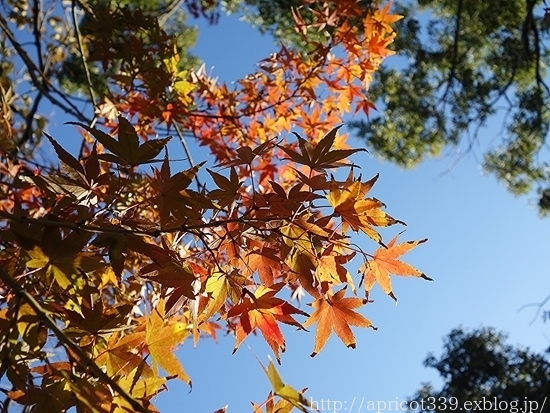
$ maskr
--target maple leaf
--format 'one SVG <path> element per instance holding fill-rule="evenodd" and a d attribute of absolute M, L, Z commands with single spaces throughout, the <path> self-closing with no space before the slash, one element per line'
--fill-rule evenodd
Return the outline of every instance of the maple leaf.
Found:
<path fill-rule="evenodd" d="M 218 199 L 217 207 L 221 209 L 234 203 L 237 198 L 239 190 L 242 184 L 239 180 L 236 171 L 234 167 L 232 167 L 229 179 L 213 171 L 207 169 L 207 171 L 212 177 L 219 189 L 211 190 L 208 195 L 210 199 Z"/>
<path fill-rule="evenodd" d="M 321 292 L 325 293 L 329 290 L 331 285 L 343 283 L 346 283 L 352 287 L 352 291 L 356 292 L 353 280 L 347 269 L 343 265 L 351 260 L 355 256 L 355 252 L 347 255 L 334 254 L 332 253 L 334 244 L 331 244 L 323 253 L 318 262 L 316 269 L 316 276 L 321 286 Z"/>
<path fill-rule="evenodd" d="M 275 396 L 273 392 L 269 392 L 268 397 L 261 405 L 251 402 L 253 411 L 253 413 L 260 413 L 264 412 L 261 407 L 265 405 L 265 413 L 288 413 L 292 412 L 295 406 L 287 400 L 280 398 L 275 404 Z"/>
<path fill-rule="evenodd" d="M 212 202 L 199 193 L 193 191 L 187 188 L 192 182 L 199 170 L 206 162 L 202 162 L 192 167 L 187 170 L 181 171 L 171 176 L 167 153 L 160 170 L 155 170 L 155 177 L 154 184 L 155 188 L 158 192 L 155 198 L 159 205 L 161 226 L 164 226 L 169 221 L 172 214 L 180 223 L 186 221 L 190 218 L 197 219 L 201 218 L 201 209 L 204 208 L 212 207 Z"/>
<path fill-rule="evenodd" d="M 264 285 L 269 286 L 273 285 L 276 277 L 280 274 L 280 270 L 282 266 L 278 255 L 278 250 L 260 244 L 260 246 L 249 252 L 244 259 L 245 263 L 244 264 L 243 273 L 247 278 L 257 271 L 260 281 Z"/>
<path fill-rule="evenodd" d="M 109 340 L 105 349 L 95 360 L 96 364 L 101 367 L 105 366 L 107 374 L 111 376 L 124 375 L 128 375 L 136 368 L 141 365 L 145 366 L 144 362 L 138 351 L 143 347 L 145 340 L 145 332 L 139 331 L 122 337 L 118 334 L 113 334 Z"/>
<path fill-rule="evenodd" d="M 286 283 L 279 283 L 268 287 L 260 285 L 254 293 L 248 293 L 248 296 L 244 297 L 243 302 L 231 308 L 227 314 L 227 318 L 239 317 L 239 322 L 236 328 L 236 344 L 233 352 L 235 352 L 245 338 L 257 328 L 259 328 L 266 341 L 272 349 L 279 361 L 279 350 L 285 351 L 285 341 L 277 322 L 280 322 L 297 327 L 301 329 L 302 325 L 293 318 L 290 314 L 298 314 L 308 316 L 308 314 L 296 308 L 284 300 L 274 297 Z"/>
<path fill-rule="evenodd" d="M 111 389 L 103 383 L 89 380 L 86 378 L 76 377 L 63 370 L 61 375 L 66 379 L 62 382 L 67 386 L 66 388 L 72 392 L 78 401 L 76 411 L 89 411 L 95 413 L 109 413 L 113 412 L 110 408 L 109 402 L 112 396 Z"/>
<path fill-rule="evenodd" d="M 372 228 L 374 226 L 384 227 L 399 223 L 405 225 L 405 223 L 395 219 L 381 209 L 386 206 L 382 202 L 375 198 L 367 198 L 363 199 L 378 178 L 378 175 L 368 181 L 363 183 L 358 180 L 344 182 L 342 190 L 340 182 L 332 181 L 330 191 L 327 195 L 327 199 L 334 210 L 334 214 L 341 217 L 343 224 L 343 230 L 346 231 L 348 227 L 355 231 L 361 230 L 373 240 L 382 245 L 382 238 L 379 233 Z"/>
<path fill-rule="evenodd" d="M 389 14 L 391 6 L 391 2 L 389 2 L 381 9 L 375 10 L 373 14 L 369 14 L 365 17 L 364 24 L 365 29 L 366 37 L 370 37 L 376 35 L 383 36 L 388 33 L 393 33 L 393 29 L 391 26 L 391 24 L 403 18 L 403 16 L 395 14 Z"/>
<path fill-rule="evenodd" d="M 287 403 L 277 403 L 280 409 L 274 409 L 272 397 L 269 398 L 266 407 L 268 413 L 275 412 L 282 413 L 291 411 L 293 406 L 305 413 L 308 412 L 307 407 L 311 407 L 310 402 L 304 397 L 303 393 L 296 390 L 283 382 L 273 362 L 271 360 L 266 368 L 261 362 L 259 362 L 267 376 L 272 386 L 274 394 L 279 397 Z M 259 406 L 252 404 L 256 412 Z M 291 406 L 286 405 L 290 404 Z"/>
<path fill-rule="evenodd" d="M 168 320 L 164 320 L 165 314 L 165 302 L 161 299 L 150 315 L 146 317 L 146 328 L 145 343 L 152 359 L 152 367 L 157 375 L 159 365 L 166 373 L 172 376 L 176 376 L 191 386 L 191 381 L 173 351 L 175 347 L 182 343 L 189 334 L 189 330 L 185 324 L 180 322 L 175 323 Z"/>
<path fill-rule="evenodd" d="M 287 194 L 284 188 L 274 181 L 270 181 L 270 184 L 274 191 L 260 194 L 255 197 L 256 206 L 260 208 L 259 216 L 272 216 L 289 217 L 295 215 L 300 208 L 303 208 L 303 204 L 308 201 L 312 201 L 318 198 L 323 198 L 319 195 L 315 194 L 311 191 L 300 191 L 304 187 L 303 183 L 299 183 L 291 188 Z"/>
<path fill-rule="evenodd" d="M 166 383 L 168 379 L 164 377 L 151 376 L 143 378 L 139 377 L 140 368 L 138 367 L 131 372 L 130 374 L 121 376 L 118 382 L 121 388 L 128 392 L 130 394 L 136 399 L 146 403 L 154 396 L 166 388 Z M 134 406 L 130 405 L 127 400 L 123 398 L 120 394 L 116 393 L 113 399 L 112 413 L 127 413 L 135 410 Z M 151 409 L 146 410 L 153 413 L 158 411 L 151 406 Z"/>
<path fill-rule="evenodd" d="M 140 237 L 130 236 L 125 240 L 129 248 L 150 258 L 153 262 L 141 268 L 137 276 L 151 281 L 154 281 L 166 287 L 180 288 L 181 294 L 190 299 L 194 299 L 196 295 L 193 290 L 193 282 L 196 278 L 191 266 L 180 258 L 178 254 L 167 245 L 164 239 L 162 241 L 163 249 L 157 245 L 145 242 Z"/>
<path fill-rule="evenodd" d="M 390 274 L 405 276 L 414 276 L 433 281 L 423 273 L 410 265 L 399 260 L 399 257 L 422 243 L 428 241 L 426 239 L 404 242 L 400 244 L 395 244 L 399 234 L 388 243 L 387 248 L 383 247 L 376 250 L 371 260 L 365 263 L 360 267 L 360 271 L 363 272 L 364 285 L 367 296 L 376 282 L 380 285 L 384 292 L 397 302 L 397 299 L 393 293 L 391 283 Z"/>
<path fill-rule="evenodd" d="M 43 233 L 41 245 L 37 245 L 28 251 L 28 253 L 31 259 L 25 264 L 29 268 L 44 268 L 48 277 L 53 280 L 63 289 L 78 287 L 83 283 L 80 271 L 87 273 L 104 267 L 105 266 L 100 257 L 93 253 L 81 252 L 81 250 L 88 242 L 90 238 L 91 234 L 73 232 L 61 239 L 61 232 L 55 228 L 46 228 Z"/>
<path fill-rule="evenodd" d="M 100 174 L 99 164 L 95 145 L 90 155 L 87 158 L 84 164 L 82 164 L 61 146 L 48 134 L 44 133 L 52 145 L 60 161 L 65 174 L 44 174 L 38 175 L 22 176 L 20 179 L 26 182 L 33 183 L 45 191 L 58 195 L 58 193 L 75 200 L 82 205 L 93 205 L 98 203 L 98 196 L 101 192 L 99 187 L 107 183 L 109 179 L 109 173 Z"/>
<path fill-rule="evenodd" d="M 119 125 L 118 136 L 118 140 L 116 140 L 109 135 L 97 129 L 78 122 L 67 122 L 65 123 L 79 126 L 86 130 L 107 149 L 113 154 L 104 154 L 98 155 L 99 158 L 108 161 L 127 166 L 134 167 L 152 160 L 166 145 L 170 141 L 171 137 L 161 139 L 149 140 L 140 146 L 138 136 L 134 128 L 128 120 L 121 116 L 118 116 Z"/>
<path fill-rule="evenodd" d="M 201 315 L 201 320 L 208 321 L 216 312 L 225 313 L 223 306 L 227 299 L 236 304 L 240 299 L 242 295 L 242 288 L 248 285 L 252 285 L 251 281 L 234 269 L 230 272 L 215 271 L 207 279 L 204 292 L 206 296 L 207 303 Z"/>
<path fill-rule="evenodd" d="M 308 231 L 300 226 L 293 223 L 290 223 L 280 229 L 281 233 L 284 237 L 281 246 L 281 257 L 291 270 L 285 279 L 290 285 L 299 278 L 301 286 L 309 293 L 315 297 L 319 294 L 316 288 L 312 273 L 315 269 L 316 256 L 315 255 L 315 248 L 309 236 Z"/>
<path fill-rule="evenodd" d="M 286 153 L 294 162 L 308 166 L 313 170 L 322 171 L 328 168 L 335 168 L 348 165 L 350 164 L 342 161 L 351 155 L 357 152 L 366 151 L 366 149 L 332 149 L 336 138 L 336 133 L 341 126 L 338 126 L 325 135 L 317 144 L 310 143 L 299 136 L 298 134 L 294 133 L 297 138 L 301 153 L 297 152 L 285 147 L 278 145 L 278 147 Z"/>
<path fill-rule="evenodd" d="M 253 149 L 248 146 L 241 146 L 236 150 L 237 154 L 237 159 L 229 160 L 216 165 L 218 167 L 224 167 L 244 165 L 251 165 L 254 160 L 258 157 L 260 157 L 272 146 L 272 141 L 266 141 L 261 144 Z"/>
<path fill-rule="evenodd" d="M 318 321 L 316 333 L 314 350 L 310 357 L 317 355 L 325 345 L 333 330 L 348 348 L 355 348 L 357 342 L 349 325 L 360 327 L 369 327 L 375 329 L 370 320 L 353 310 L 364 305 L 366 300 L 355 297 L 344 297 L 346 286 L 333 295 L 329 290 L 325 297 L 321 297 L 311 304 L 315 310 L 313 314 L 303 324 L 304 329 Z"/>

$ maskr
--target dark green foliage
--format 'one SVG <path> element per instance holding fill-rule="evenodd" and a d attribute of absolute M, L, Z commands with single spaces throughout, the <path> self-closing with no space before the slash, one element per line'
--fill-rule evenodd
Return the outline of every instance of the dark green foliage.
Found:
<path fill-rule="evenodd" d="M 311 23 L 315 22 L 315 16 L 306 8 L 304 8 L 304 1 L 298 0 L 228 0 L 224 2 L 226 6 L 226 11 L 230 13 L 242 13 L 245 20 L 261 32 L 270 34 L 276 39 L 284 44 L 305 52 L 313 48 L 312 42 L 323 40 L 324 33 L 310 30 L 307 35 L 307 42 L 302 34 L 296 32 L 294 26 L 295 24 L 292 10 L 299 10 L 299 13 L 306 23 Z M 361 0 L 357 4 L 364 9 L 365 13 L 370 10 L 373 4 L 373 0 Z M 319 2 L 318 8 L 323 2 Z M 332 28 L 326 28 L 326 30 L 332 30 Z M 360 21 L 356 22 L 359 26 Z"/>
<path fill-rule="evenodd" d="M 490 145 L 484 156 L 484 168 L 504 182 L 510 191 L 517 195 L 526 194 L 537 188 L 540 198 L 538 205 L 541 216 L 550 213 L 548 195 L 550 188 L 547 155 L 544 150 L 548 134 L 550 91 L 545 81 L 548 61 L 547 40 L 547 14 L 540 1 L 531 0 L 489 1 L 461 0 L 419 0 L 417 4 L 396 5 L 396 12 L 405 16 L 396 26 L 398 36 L 393 48 L 402 59 L 392 67 L 387 66 L 377 73 L 377 79 L 370 91 L 371 98 L 376 101 L 380 111 L 369 120 L 353 121 L 352 125 L 374 153 L 403 167 L 412 167 L 429 157 L 439 155 L 445 147 L 458 145 L 463 152 L 469 152 L 475 144 Z M 492 133 L 488 136 L 481 128 L 490 122 L 501 130 L 497 141 Z"/>
<path fill-rule="evenodd" d="M 447 400 L 447 408 L 451 398 L 456 398 L 450 402 L 459 402 L 459 412 L 463 402 L 485 400 L 507 402 L 519 401 L 517 408 L 523 408 L 524 400 L 538 402 L 539 413 L 544 399 L 550 395 L 550 362 L 545 356 L 520 347 L 514 347 L 506 343 L 506 335 L 491 328 L 484 328 L 470 332 L 459 329 L 453 330 L 445 340 L 444 351 L 439 359 L 430 354 L 424 362 L 425 366 L 436 369 L 443 380 L 443 387 L 437 391 L 431 384 L 425 383 L 411 400 L 416 400 L 409 406 L 418 411 L 443 411 L 440 401 Z M 428 398 L 435 398 L 432 406 L 428 406 Z M 545 405 L 543 412 L 550 412 L 550 405 Z M 426 400 L 422 410 L 421 400 Z"/>
<path fill-rule="evenodd" d="M 226 3 L 226 11 L 229 13 L 241 13 L 246 21 L 259 30 L 262 34 L 270 34 L 287 46 L 290 45 L 306 52 L 313 46 L 294 30 L 294 19 L 291 11 L 304 3 L 299 0 L 228 0 Z M 311 21 L 314 17 L 310 14 L 303 13 L 306 21 Z M 320 38 L 314 38 L 320 33 L 311 33 L 310 40 L 320 40 Z"/>

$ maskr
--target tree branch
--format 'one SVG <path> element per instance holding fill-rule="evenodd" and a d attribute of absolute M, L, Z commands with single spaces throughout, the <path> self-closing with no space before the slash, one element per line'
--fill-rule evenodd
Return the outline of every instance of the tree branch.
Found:
<path fill-rule="evenodd" d="M 82 64 L 84 68 L 88 90 L 89 92 L 91 101 L 94 108 L 94 110 L 96 106 L 96 102 L 95 95 L 93 88 L 89 69 L 84 52 L 83 44 L 79 26 L 77 21 L 76 10 L 76 0 L 72 0 L 72 17 L 78 45 Z"/>
<path fill-rule="evenodd" d="M 30 141 L 33 135 L 33 122 L 41 100 L 44 95 L 40 90 L 38 94 L 34 100 L 32 106 L 29 111 L 29 112 L 25 118 L 25 129 L 21 138 L 17 141 L 16 146 L 21 149 L 26 142 Z"/>
<path fill-rule="evenodd" d="M 173 123 L 176 132 L 181 143 L 191 168 L 195 168 L 195 164 L 192 158 L 190 150 L 184 137 L 180 129 L 176 123 Z M 197 185 L 199 192 L 201 189 L 202 185 L 197 175 L 195 175 L 194 179 L 196 180 Z"/>
<path fill-rule="evenodd" d="M 455 78 L 456 74 L 456 69 L 458 61 L 458 56 L 460 37 L 460 33 L 462 16 L 463 4 L 463 0 L 459 0 L 457 5 L 456 20 L 454 35 L 453 49 L 453 53 L 450 71 L 447 80 L 447 86 L 441 98 L 440 102 L 444 102 L 451 88 Z"/>
<path fill-rule="evenodd" d="M 241 217 L 222 220 L 217 220 L 194 225 L 181 225 L 169 228 L 161 228 L 153 230 L 137 229 L 128 229 L 123 227 L 111 226 L 104 226 L 88 224 L 83 224 L 71 222 L 56 221 L 40 218 L 32 218 L 25 216 L 12 214 L 8 212 L 0 210 L 0 217 L 12 221 L 19 223 L 31 223 L 46 227 L 61 228 L 69 229 L 75 231 L 82 231 L 96 233 L 106 233 L 126 235 L 130 234 L 144 236 L 157 237 L 163 234 L 168 233 L 189 232 L 187 233 L 198 235 L 197 231 L 203 230 L 207 228 L 212 228 L 224 226 L 233 223 L 245 222 L 249 223 L 254 222 L 263 222 L 280 221 L 284 219 L 280 217 L 254 218 L 245 218 Z"/>
<path fill-rule="evenodd" d="M 537 319 L 541 312 L 543 307 L 550 301 L 550 295 L 548 295 L 542 302 L 538 303 L 534 303 L 526 304 L 519 308 L 518 312 L 530 307 L 537 307 L 537 310 L 533 318 L 528 325 L 532 325 L 536 319 Z"/>
<path fill-rule="evenodd" d="M 167 4 L 165 8 L 158 17 L 158 21 L 159 25 L 162 29 L 165 25 L 178 8 L 185 3 L 185 0 L 172 0 L 171 3 Z"/>
<path fill-rule="evenodd" d="M 31 79 L 31 83 L 53 104 L 59 107 L 67 113 L 71 114 L 81 121 L 89 123 L 90 121 L 63 93 L 55 89 L 29 56 L 21 44 L 17 40 L 15 36 L 8 26 L 8 23 L 0 13 L 0 27 L 21 58 L 28 70 L 29 75 Z M 54 91 L 61 96 L 61 100 L 59 100 L 50 93 L 50 89 Z M 62 99 L 65 103 L 61 102 Z"/>
<path fill-rule="evenodd" d="M 37 52 L 37 56 L 39 67 L 41 72 L 44 73 L 44 64 L 42 54 L 41 34 L 40 29 L 40 19 L 39 17 L 41 13 L 40 4 L 41 0 L 33 0 L 33 12 L 34 16 L 33 23 L 33 29 L 34 41 Z"/>

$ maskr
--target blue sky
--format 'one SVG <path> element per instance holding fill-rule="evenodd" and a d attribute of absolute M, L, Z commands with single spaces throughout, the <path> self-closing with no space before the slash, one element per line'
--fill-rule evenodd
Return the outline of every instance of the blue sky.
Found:
<path fill-rule="evenodd" d="M 353 160 L 360 165 L 365 179 L 379 172 L 381 177 L 373 190 L 373 195 L 385 202 L 391 215 L 406 222 L 408 226 L 401 240 L 428 238 L 427 242 L 405 256 L 405 260 L 425 272 L 434 282 L 418 279 L 393 277 L 393 287 L 399 301 L 398 306 L 376 286 L 372 296 L 376 302 L 364 308 L 364 314 L 378 327 L 378 331 L 355 329 L 358 344 L 355 350 L 348 349 L 334 336 L 321 353 L 312 360 L 309 356 L 314 346 L 314 329 L 307 333 L 286 329 L 287 349 L 279 369 L 284 381 L 299 389 L 309 387 L 306 395 L 316 401 L 327 400 L 342 402 L 341 411 L 356 412 L 362 400 L 365 413 L 368 401 L 403 401 L 420 387 L 421 382 L 432 381 L 437 387 L 440 382 L 435 372 L 424 368 L 422 363 L 428 352 L 441 353 L 442 340 L 454 327 L 476 328 L 489 325 L 508 332 L 510 343 L 541 351 L 550 346 L 548 327 L 538 318 L 531 324 L 536 308 L 517 311 L 524 305 L 541 301 L 550 293 L 548 241 L 550 221 L 539 219 L 528 198 L 514 198 L 492 177 L 484 176 L 475 155 L 483 153 L 483 142 L 489 142 L 497 131 L 489 128 L 480 134 L 482 144 L 449 172 L 445 174 L 454 157 L 448 156 L 428 161 L 412 171 L 404 171 L 390 164 L 381 162 L 367 154 L 356 155 Z M 161 411 L 170 413 L 211 412 L 229 403 L 229 412 L 250 411 L 250 401 L 261 402 L 267 395 L 270 385 L 255 357 L 267 364 L 270 351 L 261 338 L 249 337 L 235 355 L 231 355 L 234 343 L 233 337 L 220 337 L 219 343 L 202 340 L 194 350 L 189 341 L 177 352 L 193 382 L 193 391 L 182 383 L 170 382 L 169 391 L 158 396 L 156 404 Z M 237 18 L 222 16 L 220 23 L 212 28 L 197 20 L 200 27 L 199 42 L 194 51 L 220 80 L 235 80 L 253 71 L 255 63 L 277 49 L 269 37 L 261 35 Z M 381 232 L 387 241 L 402 229 L 393 227 Z M 365 240 L 364 248 L 373 252 L 377 245 Z M 325 412 L 333 412 L 338 405 L 325 405 Z M 194 159 L 199 162 L 204 152 L 195 152 Z M 361 146 L 361 142 L 351 139 L 351 146 Z"/>

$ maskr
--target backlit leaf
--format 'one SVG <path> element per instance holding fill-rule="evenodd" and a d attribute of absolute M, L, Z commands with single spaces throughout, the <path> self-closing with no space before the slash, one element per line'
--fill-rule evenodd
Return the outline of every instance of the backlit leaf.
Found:
<path fill-rule="evenodd" d="M 309 402 L 302 392 L 299 392 L 292 387 L 286 384 L 284 384 L 273 362 L 270 360 L 267 368 L 261 364 L 272 386 L 274 394 L 280 397 L 301 411 L 306 413 L 308 412 L 307 408 L 311 407 Z"/>
<path fill-rule="evenodd" d="M 185 324 L 169 320 L 164 320 L 165 313 L 164 306 L 164 300 L 161 300 L 146 319 L 146 328 L 145 343 L 151 357 L 153 369 L 156 373 L 159 367 L 170 375 L 176 376 L 181 380 L 191 385 L 191 381 L 174 353 L 174 349 L 183 342 L 189 334 L 189 330 Z"/>
<path fill-rule="evenodd" d="M 376 329 L 369 320 L 354 310 L 365 305 L 365 300 L 355 297 L 345 297 L 345 287 L 333 295 L 329 291 L 326 297 L 322 297 L 313 302 L 312 305 L 315 310 L 311 316 L 303 325 L 306 328 L 318 322 L 315 338 L 315 346 L 311 357 L 317 355 L 325 345 L 333 330 L 348 348 L 355 348 L 356 344 L 355 337 L 349 325 L 360 327 L 368 327 Z"/>
<path fill-rule="evenodd" d="M 270 345 L 278 360 L 280 350 L 285 351 L 285 341 L 277 322 L 280 322 L 297 327 L 302 328 L 301 324 L 296 321 L 291 315 L 296 314 L 306 315 L 308 314 L 296 308 L 283 299 L 277 298 L 275 296 L 285 284 L 280 283 L 268 287 L 260 285 L 253 295 L 250 293 L 243 298 L 243 302 L 231 308 L 227 314 L 227 318 L 239 317 L 239 322 L 236 329 L 236 341 L 234 352 L 236 351 L 244 339 L 257 328 L 260 330 L 266 341 Z"/>
<path fill-rule="evenodd" d="M 398 223 L 404 224 L 403 222 L 395 219 L 381 209 L 386 206 L 382 202 L 375 198 L 367 198 L 363 199 L 370 188 L 374 184 L 373 180 L 363 183 L 357 180 L 350 183 L 345 183 L 342 188 L 334 181 L 327 198 L 336 215 L 341 217 L 344 231 L 349 227 L 355 231 L 362 231 L 376 242 L 382 245 L 382 239 L 379 233 L 373 229 L 374 226 L 381 227 L 389 226 Z"/>
<path fill-rule="evenodd" d="M 419 245 L 427 241 L 426 239 L 404 242 L 400 244 L 396 244 L 399 233 L 388 243 L 387 247 L 378 248 L 375 252 L 373 258 L 361 266 L 360 271 L 363 272 L 364 285 L 367 296 L 377 281 L 383 291 L 397 302 L 397 299 L 393 293 L 391 283 L 390 274 L 402 276 L 413 276 L 422 278 L 428 280 L 432 280 L 423 273 L 410 265 L 399 260 L 399 257 Z"/>

